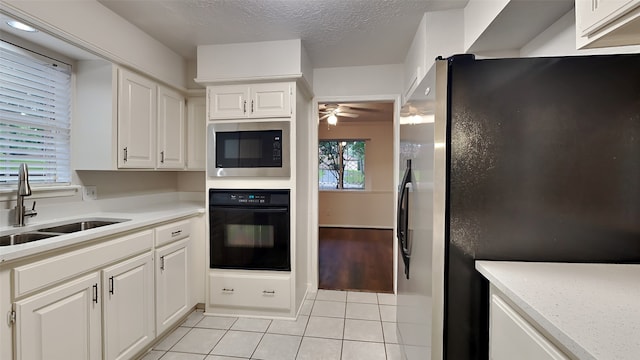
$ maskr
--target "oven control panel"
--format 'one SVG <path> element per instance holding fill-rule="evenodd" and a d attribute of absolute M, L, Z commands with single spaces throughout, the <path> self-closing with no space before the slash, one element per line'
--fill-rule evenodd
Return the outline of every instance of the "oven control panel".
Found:
<path fill-rule="evenodd" d="M 254 190 L 222 189 L 209 189 L 209 199 L 210 206 L 289 206 L 289 201 L 290 191 L 287 189 L 275 189 L 271 190 L 264 189 Z"/>
<path fill-rule="evenodd" d="M 267 195 L 253 194 L 230 194 L 230 199 L 232 202 L 236 202 L 242 204 L 244 203 L 249 204 L 263 204 L 269 201 Z"/>

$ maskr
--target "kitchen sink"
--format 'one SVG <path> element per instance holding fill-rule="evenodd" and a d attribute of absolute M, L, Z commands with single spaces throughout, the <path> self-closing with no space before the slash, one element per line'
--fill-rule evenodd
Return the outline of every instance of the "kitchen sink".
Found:
<path fill-rule="evenodd" d="M 117 219 L 119 220 L 92 220 L 69 223 L 51 227 L 39 229 L 40 232 L 61 233 L 67 234 L 79 231 L 87 230 L 99 227 L 116 224 L 127 220 Z"/>
<path fill-rule="evenodd" d="M 21 244 L 40 240 L 63 235 L 96 228 L 115 224 L 131 220 L 129 219 L 95 218 L 89 219 L 83 219 L 60 223 L 60 222 L 54 224 L 44 225 L 45 227 L 35 230 L 24 229 L 23 232 L 19 232 L 0 236 L 0 246 L 7 246 Z"/>
<path fill-rule="evenodd" d="M 37 232 L 26 232 L 24 233 L 19 233 L 1 236 L 0 239 L 0 246 L 4 246 L 21 244 L 31 242 L 48 238 L 59 235 L 60 234 L 52 234 Z"/>

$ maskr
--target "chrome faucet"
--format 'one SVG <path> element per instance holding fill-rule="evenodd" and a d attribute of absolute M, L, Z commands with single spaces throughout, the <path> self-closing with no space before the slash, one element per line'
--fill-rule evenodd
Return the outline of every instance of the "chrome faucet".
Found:
<path fill-rule="evenodd" d="M 25 217 L 29 216 L 30 217 L 38 215 L 35 209 L 36 203 L 34 200 L 33 206 L 31 210 L 25 210 L 24 203 L 24 197 L 32 195 L 31 189 L 29 184 L 28 171 L 28 167 L 26 163 L 21 163 L 19 167 L 18 179 L 17 202 L 15 209 L 15 226 L 21 227 L 25 225 Z"/>

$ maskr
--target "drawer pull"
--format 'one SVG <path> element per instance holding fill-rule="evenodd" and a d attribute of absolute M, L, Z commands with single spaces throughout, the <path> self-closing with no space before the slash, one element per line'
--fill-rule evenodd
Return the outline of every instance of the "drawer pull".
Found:
<path fill-rule="evenodd" d="M 223 288 L 222 291 L 225 292 L 232 292 L 235 290 L 232 288 Z"/>
<path fill-rule="evenodd" d="M 173 237 L 178 236 L 182 233 L 182 230 L 179 230 L 171 232 L 171 236 Z"/>
<path fill-rule="evenodd" d="M 275 294 L 275 290 L 263 290 L 263 294 L 271 295 Z"/>

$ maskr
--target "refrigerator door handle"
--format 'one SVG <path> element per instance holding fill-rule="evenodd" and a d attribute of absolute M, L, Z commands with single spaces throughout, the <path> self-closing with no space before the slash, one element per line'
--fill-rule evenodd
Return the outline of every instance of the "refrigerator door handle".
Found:
<path fill-rule="evenodd" d="M 399 246 L 403 262 L 405 266 L 405 274 L 408 280 L 409 276 L 410 250 L 409 248 L 408 219 L 408 207 L 409 205 L 408 192 L 411 187 L 411 160 L 408 159 L 406 168 L 399 191 L 401 192 L 398 200 L 397 215 L 397 234 Z"/>

